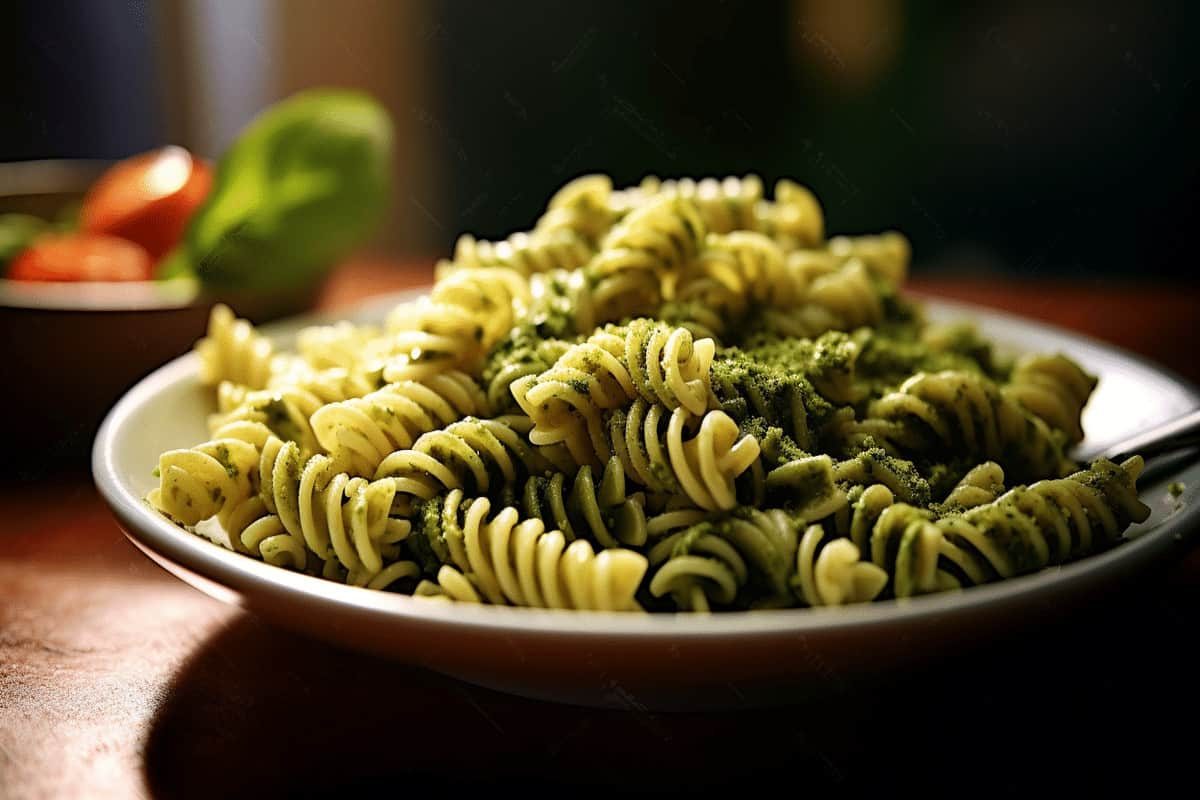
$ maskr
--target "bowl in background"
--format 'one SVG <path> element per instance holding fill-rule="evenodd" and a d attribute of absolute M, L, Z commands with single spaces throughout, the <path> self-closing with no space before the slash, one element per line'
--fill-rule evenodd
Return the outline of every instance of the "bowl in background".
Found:
<path fill-rule="evenodd" d="M 123 392 L 155 368 L 186 351 L 204 334 L 210 309 L 218 301 L 230 305 L 239 316 L 261 323 L 311 308 L 320 289 L 320 283 L 296 291 L 207 292 L 188 280 L 90 283 L 41 283 L 0 279 L 0 414 L 6 422 L 0 440 L 6 455 L 1 469 L 7 475 L 34 477 L 54 470 L 86 468 L 91 442 L 103 416 Z M 111 163 L 85 160 L 53 160 L 0 164 L 0 213 L 19 212 L 55 220 L 64 208 L 79 202 L 91 184 Z"/>

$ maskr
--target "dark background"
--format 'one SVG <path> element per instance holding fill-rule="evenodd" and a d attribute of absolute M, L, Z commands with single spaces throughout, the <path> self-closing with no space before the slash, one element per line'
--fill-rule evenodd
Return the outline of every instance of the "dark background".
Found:
<path fill-rule="evenodd" d="M 810 185 L 822 199 L 832 233 L 900 228 L 915 242 L 918 269 L 1077 277 L 1158 275 L 1190 279 L 1197 194 L 1198 4 L 1185 2 L 957 3 L 894 2 L 452 2 L 425 2 L 426 107 L 398 110 L 407 122 L 424 125 L 441 189 L 428 240 L 445 253 L 460 230 L 493 237 L 530 225 L 556 186 L 582 171 L 607 171 L 622 185 L 651 172 L 665 177 L 759 173 L 769 182 L 788 175 Z M 84 4 L 19 0 L 0 9 L 0 28 L 11 33 L 1 53 L 0 160 L 39 157 L 127 155 L 161 142 L 165 129 L 157 73 L 156 3 L 111 1 Z"/>

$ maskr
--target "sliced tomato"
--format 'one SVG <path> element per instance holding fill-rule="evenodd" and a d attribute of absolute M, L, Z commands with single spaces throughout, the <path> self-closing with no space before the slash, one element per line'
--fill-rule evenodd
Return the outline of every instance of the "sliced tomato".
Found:
<path fill-rule="evenodd" d="M 11 264 L 6 277 L 12 280 L 37 281 L 127 281 L 150 280 L 153 264 L 144 248 L 133 242 L 113 236 L 80 233 L 72 234 L 43 236 L 19 254 Z"/>
<path fill-rule="evenodd" d="M 210 168 L 183 148 L 171 146 L 126 159 L 111 167 L 94 183 L 83 200 L 80 217 L 82 229 L 88 232 L 119 236 L 141 245 L 155 262 L 179 243 L 193 213 L 203 202 L 211 187 L 212 175 Z"/>

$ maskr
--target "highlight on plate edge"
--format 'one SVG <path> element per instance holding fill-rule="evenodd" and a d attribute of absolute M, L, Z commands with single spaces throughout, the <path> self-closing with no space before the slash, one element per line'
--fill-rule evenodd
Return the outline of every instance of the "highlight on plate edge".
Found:
<path fill-rule="evenodd" d="M 827 237 L 819 200 L 803 186 L 782 179 L 769 196 L 758 178 L 657 180 L 619 189 L 604 175 L 586 175 L 561 187 L 531 230 L 493 242 L 462 235 L 427 296 L 394 310 L 381 328 L 344 322 L 304 328 L 286 353 L 222 305 L 213 310 L 207 336 L 197 344 L 201 381 L 216 398 L 207 441 L 161 454 L 149 503 L 174 523 L 248 557 L 330 580 L 449 602 L 624 611 L 713 611 L 838 605 L 961 589 L 1058 565 L 1110 547 L 1150 511 L 1136 496 L 1142 459 L 1079 465 L 1066 455 L 1083 437 L 1081 414 L 1097 380 L 1060 352 L 1001 358 L 968 322 L 935 326 L 902 291 L 911 251 L 903 234 Z"/>

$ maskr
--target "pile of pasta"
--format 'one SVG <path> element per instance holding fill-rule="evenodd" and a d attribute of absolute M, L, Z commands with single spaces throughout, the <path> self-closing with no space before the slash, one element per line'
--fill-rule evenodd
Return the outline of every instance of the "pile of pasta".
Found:
<path fill-rule="evenodd" d="M 784 179 L 768 199 L 758 178 L 645 181 L 618 191 L 606 176 L 590 175 L 564 185 L 531 230 L 494 242 L 462 236 L 426 298 L 395 309 L 382 326 L 339 324 L 310 327 L 284 352 L 225 307 L 214 308 L 208 334 L 197 346 L 203 383 L 216 392 L 208 442 L 162 454 L 150 504 L 179 525 L 207 534 L 248 556 L 330 580 L 447 601 L 614 611 L 699 611 L 836 605 L 919 595 L 1004 579 L 1065 562 L 1111 545 L 1149 513 L 1136 494 L 1141 458 L 1079 466 L 1066 455 L 1083 436 L 1079 417 L 1097 381 L 1064 355 L 1000 358 L 970 325 L 933 326 L 900 291 L 911 249 L 901 234 L 826 237 L 821 206 L 806 188 Z"/>

